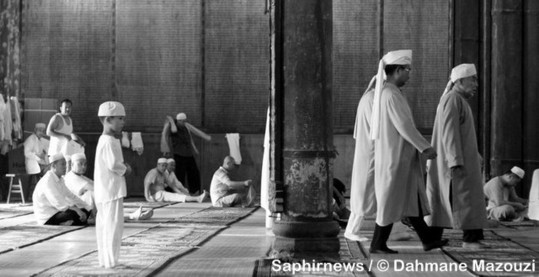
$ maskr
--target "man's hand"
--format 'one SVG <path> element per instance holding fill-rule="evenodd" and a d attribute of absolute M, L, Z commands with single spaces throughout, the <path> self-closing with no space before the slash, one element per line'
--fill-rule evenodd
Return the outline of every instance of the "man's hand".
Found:
<path fill-rule="evenodd" d="M 435 159 L 437 156 L 437 154 L 435 150 L 431 147 L 428 148 L 422 152 L 422 156 L 423 154 L 427 159 L 432 160 L 430 159 Z"/>
<path fill-rule="evenodd" d="M 466 172 L 463 166 L 453 166 L 455 167 L 451 167 L 451 178 L 463 178 L 465 176 Z"/>
<path fill-rule="evenodd" d="M 132 173 L 132 169 L 130 165 L 126 163 L 125 164 L 126 168 L 126 172 L 125 172 L 124 176 L 130 175 Z"/>
<path fill-rule="evenodd" d="M 87 216 L 82 210 L 77 207 L 73 206 L 71 209 L 73 210 L 79 215 L 80 221 L 84 222 L 85 220 L 86 222 Z"/>
<path fill-rule="evenodd" d="M 252 184 L 252 180 L 250 179 L 245 181 L 244 180 L 244 185 L 247 187 L 251 185 Z"/>

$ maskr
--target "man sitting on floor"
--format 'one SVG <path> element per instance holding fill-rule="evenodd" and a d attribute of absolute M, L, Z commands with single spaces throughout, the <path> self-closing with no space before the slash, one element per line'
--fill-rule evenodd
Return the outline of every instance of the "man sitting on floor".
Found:
<path fill-rule="evenodd" d="M 167 166 L 167 159 L 165 158 L 158 159 L 156 168 L 151 169 L 147 174 L 144 180 L 144 192 L 146 200 L 150 202 L 197 202 L 202 203 L 207 194 L 206 190 L 200 195 L 196 197 L 184 194 L 175 186 L 168 183 L 167 179 L 167 175 L 165 174 Z M 174 192 L 169 192 L 165 191 L 165 189 L 168 185 Z"/>
<path fill-rule="evenodd" d="M 81 226 L 87 224 L 87 217 L 90 212 L 80 208 L 87 205 L 68 190 L 62 177 L 66 171 L 66 161 L 61 153 L 57 153 L 49 158 L 50 168 L 37 184 L 32 196 L 34 213 L 38 224 L 53 225 L 72 225 Z"/>
<path fill-rule="evenodd" d="M 165 174 L 167 178 L 167 183 L 170 185 L 164 189 L 169 192 L 174 192 L 173 188 L 171 187 L 176 187 L 179 191 L 186 195 L 190 195 L 189 190 L 185 188 L 181 182 L 178 179 L 175 173 L 176 164 L 174 159 L 170 158 L 167 161 L 166 173 Z"/>
<path fill-rule="evenodd" d="M 84 208 L 91 211 L 91 214 L 88 220 L 90 222 L 94 221 L 95 223 L 96 208 L 94 200 L 94 185 L 92 180 L 84 175 L 87 169 L 87 162 L 86 157 L 84 153 L 76 153 L 71 156 L 71 162 L 72 164 L 71 171 L 66 174 L 64 178 L 65 184 L 70 191 L 88 205 Z"/>
<path fill-rule="evenodd" d="M 254 199 L 256 194 L 252 185 L 252 180 L 238 181 L 232 181 L 229 176 L 230 171 L 234 170 L 236 167 L 234 158 L 228 155 L 224 160 L 223 164 L 214 174 L 211 183 L 210 190 L 211 200 L 214 207 L 229 207 L 240 206 L 245 207 L 253 205 Z"/>
<path fill-rule="evenodd" d="M 525 171 L 516 166 L 501 176 L 495 177 L 485 184 L 484 189 L 485 196 L 488 198 L 487 214 L 489 219 L 501 221 L 522 221 L 527 214 L 527 206 L 528 201 L 517 196 L 514 187 L 524 178 Z"/>

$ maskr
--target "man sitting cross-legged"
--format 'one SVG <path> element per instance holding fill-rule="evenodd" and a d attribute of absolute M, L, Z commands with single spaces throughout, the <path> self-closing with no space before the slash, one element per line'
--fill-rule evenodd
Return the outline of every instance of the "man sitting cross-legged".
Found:
<path fill-rule="evenodd" d="M 200 195 L 195 197 L 187 194 L 182 193 L 176 186 L 168 183 L 166 172 L 167 164 L 167 159 L 165 158 L 158 159 L 156 168 L 150 170 L 147 174 L 144 180 L 144 192 L 146 200 L 150 202 L 197 202 L 202 203 L 208 193 L 205 191 Z M 175 193 L 164 191 L 167 186 L 171 188 Z"/>
<path fill-rule="evenodd" d="M 238 181 L 232 181 L 229 176 L 230 171 L 234 170 L 236 166 L 234 158 L 230 156 L 224 158 L 223 164 L 214 174 L 211 183 L 210 191 L 212 203 L 214 207 L 230 207 L 239 206 L 244 207 L 253 205 L 253 202 L 256 194 L 252 185 L 252 180 Z"/>
<path fill-rule="evenodd" d="M 86 157 L 84 153 L 76 153 L 71 156 L 71 164 L 72 162 L 71 170 L 66 174 L 64 178 L 66 187 L 76 196 L 88 205 L 84 208 L 92 212 L 88 220 L 90 223 L 95 222 L 96 208 L 94 200 L 94 185 L 92 180 L 84 175 L 87 169 L 87 162 Z"/>

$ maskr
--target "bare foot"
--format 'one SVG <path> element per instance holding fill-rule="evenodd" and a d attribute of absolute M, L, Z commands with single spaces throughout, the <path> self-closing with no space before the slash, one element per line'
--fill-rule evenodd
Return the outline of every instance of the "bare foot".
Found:
<path fill-rule="evenodd" d="M 207 191 L 205 189 L 202 194 L 197 197 L 197 201 L 198 203 L 202 203 L 205 199 L 207 195 Z"/>

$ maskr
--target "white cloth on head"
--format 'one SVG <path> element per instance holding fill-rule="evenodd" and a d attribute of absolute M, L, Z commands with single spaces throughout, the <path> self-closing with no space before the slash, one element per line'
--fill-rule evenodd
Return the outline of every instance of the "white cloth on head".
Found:
<path fill-rule="evenodd" d="M 261 173 L 261 189 L 260 193 L 261 197 L 260 204 L 262 208 L 269 212 L 269 197 L 270 175 L 270 153 L 269 155 L 270 147 L 270 111 L 268 107 L 267 113 L 263 146 L 264 147 L 262 164 Z M 266 229 L 272 226 L 267 226 L 270 222 L 266 221 Z"/>
<path fill-rule="evenodd" d="M 167 159 L 165 158 L 159 158 L 157 161 L 158 164 L 165 163 L 167 163 Z"/>
<path fill-rule="evenodd" d="M 525 175 L 525 171 L 519 167 L 518 166 L 514 166 L 511 170 L 511 172 L 518 176 L 519 178 L 523 179 Z"/>
<path fill-rule="evenodd" d="M 56 154 L 49 156 L 49 162 L 52 163 L 59 160 L 64 159 L 65 159 L 64 155 L 61 153 L 56 153 Z"/>
<path fill-rule="evenodd" d="M 25 141 L 24 144 L 25 166 L 27 174 L 33 175 L 34 174 L 40 174 L 41 170 L 40 164 L 44 165 L 48 164 L 46 150 L 44 140 L 44 138 L 38 138 L 35 134 L 31 134 Z"/>
<path fill-rule="evenodd" d="M 140 155 L 142 155 L 144 148 L 144 146 L 141 134 L 140 132 L 132 132 L 131 146 L 133 151 L 137 152 Z"/>
<path fill-rule="evenodd" d="M 170 158 L 165 161 L 168 163 L 175 163 L 175 160 L 171 158 Z"/>
<path fill-rule="evenodd" d="M 536 169 L 533 173 L 530 192 L 529 194 L 528 215 L 529 219 L 538 220 L 539 220 L 539 169 Z"/>
<path fill-rule="evenodd" d="M 84 153 L 75 153 L 77 154 L 73 154 L 71 157 L 71 160 L 74 161 L 83 159 L 86 160 L 86 157 Z"/>
<path fill-rule="evenodd" d="M 96 229 L 96 235 L 98 250 L 98 255 L 99 265 L 106 268 L 111 268 L 117 265 L 120 255 L 120 250 L 122 238 L 124 223 L 123 198 L 119 198 L 108 202 L 97 203 Z"/>
<path fill-rule="evenodd" d="M 129 136 L 128 132 L 122 132 L 122 137 L 121 141 L 122 147 L 126 148 L 130 148 L 130 145 Z"/>
<path fill-rule="evenodd" d="M 376 81 L 373 104 L 373 111 L 371 119 L 371 129 L 370 136 L 373 140 L 379 138 L 380 128 L 381 99 L 381 95 L 384 83 L 383 81 L 385 75 L 384 70 L 386 65 L 394 64 L 395 65 L 408 65 L 412 63 L 412 50 L 398 50 L 389 52 L 380 60 L 376 77 Z"/>
<path fill-rule="evenodd" d="M 114 101 L 108 101 L 103 103 L 99 106 L 98 115 L 98 116 L 102 117 L 103 116 L 126 116 L 126 114 L 124 106 L 120 102 Z"/>
<path fill-rule="evenodd" d="M 239 165 L 241 164 L 242 160 L 240 148 L 240 137 L 239 133 L 228 133 L 224 136 L 228 139 L 227 140 L 229 148 L 229 155 L 234 158 L 236 164 Z"/>
<path fill-rule="evenodd" d="M 124 175 L 127 169 L 123 157 L 120 141 L 112 136 L 106 135 L 100 135 L 96 149 L 94 169 L 94 188 L 95 202 L 98 203 L 109 202 L 126 196 L 126 183 Z"/>
<path fill-rule="evenodd" d="M 187 118 L 186 114 L 184 113 L 179 113 L 176 115 L 176 119 L 179 120 L 186 120 Z"/>
<path fill-rule="evenodd" d="M 35 126 L 36 129 L 41 128 L 41 129 L 45 129 L 46 128 L 46 124 L 44 123 L 36 123 Z"/>
<path fill-rule="evenodd" d="M 474 64 L 461 64 L 453 68 L 451 73 L 450 78 L 442 95 L 443 96 L 449 92 L 452 86 L 457 80 L 477 75 L 477 72 Z"/>

